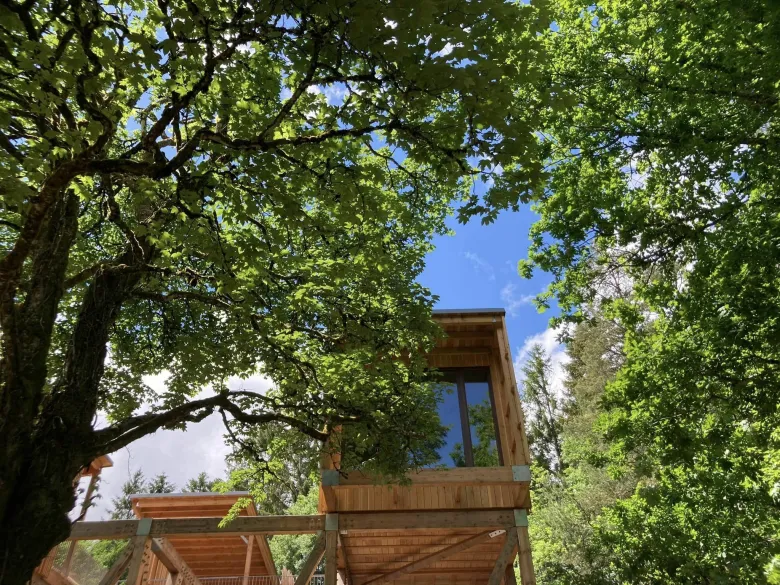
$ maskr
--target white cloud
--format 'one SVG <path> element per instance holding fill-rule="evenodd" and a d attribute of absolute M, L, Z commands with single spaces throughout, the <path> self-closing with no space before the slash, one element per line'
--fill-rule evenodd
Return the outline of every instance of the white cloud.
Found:
<path fill-rule="evenodd" d="M 328 85 L 323 88 L 323 92 L 329 105 L 334 106 L 342 105 L 349 94 L 349 90 L 346 84 L 337 83 Z"/>
<path fill-rule="evenodd" d="M 546 356 L 550 357 L 551 367 L 551 385 L 559 399 L 564 396 L 564 382 L 566 375 L 564 367 L 569 360 L 564 344 L 560 343 L 559 339 L 563 330 L 562 326 L 555 328 L 548 328 L 543 332 L 527 337 L 522 345 L 515 353 L 514 366 L 519 388 L 522 393 L 522 382 L 524 378 L 522 369 L 529 357 L 532 348 L 536 345 L 540 345 Z"/>
<path fill-rule="evenodd" d="M 500 290 L 500 296 L 506 310 L 510 316 L 515 317 L 519 315 L 521 307 L 532 303 L 535 295 L 517 295 L 517 285 L 509 283 Z"/>
<path fill-rule="evenodd" d="M 464 257 L 469 260 L 476 271 L 485 275 L 489 280 L 494 281 L 495 279 L 495 271 L 492 265 L 491 265 L 477 254 L 469 251 L 464 253 Z"/>
<path fill-rule="evenodd" d="M 225 444 L 223 423 L 220 414 L 215 413 L 198 423 L 189 425 L 185 431 L 163 430 L 147 436 L 110 455 L 114 464 L 112 468 L 105 468 L 101 474 L 99 491 L 100 497 L 86 515 L 89 520 L 108 519 L 108 511 L 111 507 L 111 500 L 120 494 L 122 486 L 134 471 L 141 469 L 147 479 L 164 472 L 180 490 L 188 480 L 204 470 L 211 478 L 224 477 L 226 469 L 225 459 L 231 449 Z M 234 390 L 240 389 L 264 393 L 272 386 L 270 380 L 261 376 L 253 376 L 246 379 L 233 378 L 228 381 L 228 387 Z M 163 391 L 167 373 L 145 377 L 145 382 L 158 393 Z M 212 395 L 212 390 L 204 390 L 196 398 Z M 101 425 L 106 423 L 102 416 Z"/>

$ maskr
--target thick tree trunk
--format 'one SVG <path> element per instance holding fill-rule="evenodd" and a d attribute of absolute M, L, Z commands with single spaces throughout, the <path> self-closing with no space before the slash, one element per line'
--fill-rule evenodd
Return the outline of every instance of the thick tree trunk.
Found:
<path fill-rule="evenodd" d="M 2 416 L 0 424 L 0 585 L 22 585 L 30 579 L 34 569 L 53 547 L 67 538 L 70 530 L 69 513 L 75 502 L 73 481 L 81 469 L 102 453 L 96 443 L 93 428 L 110 331 L 123 304 L 141 278 L 141 272 L 114 273 L 107 271 L 97 274 L 85 293 L 65 357 L 63 368 L 50 390 L 45 390 L 49 379 L 46 369 L 52 331 L 63 289 L 69 249 L 75 236 L 77 207 L 75 197 L 68 197 L 67 212 L 57 208 L 38 243 L 41 247 L 31 268 L 32 275 L 24 302 L 15 318 L 17 335 L 3 361 Z M 128 249 L 120 260 L 125 265 L 147 262 L 149 249 Z"/>
<path fill-rule="evenodd" d="M 14 305 L 5 307 L 2 374 L 3 385 L 0 394 L 0 538 L 0 583 L 22 583 L 30 577 L 30 571 L 48 551 L 47 546 L 66 535 L 68 530 L 67 513 L 73 503 L 72 481 L 80 466 L 73 462 L 74 458 L 57 437 L 55 428 L 47 429 L 48 440 L 43 444 L 39 439 L 41 406 L 46 397 L 47 365 L 53 327 L 56 319 L 71 247 L 77 231 L 78 199 L 74 193 L 64 193 L 51 208 L 32 246 L 30 273 L 23 293 Z"/>
<path fill-rule="evenodd" d="M 70 530 L 69 512 L 75 503 L 73 480 L 82 466 L 69 455 L 75 446 L 52 440 L 34 449 L 30 457 L 23 462 L 24 472 L 16 481 L 16 487 L 8 502 L 3 523 L 0 527 L 0 550 L 2 554 L 2 564 L 0 568 L 0 585 L 22 585 L 30 579 L 35 568 L 53 547 L 67 538 Z"/>

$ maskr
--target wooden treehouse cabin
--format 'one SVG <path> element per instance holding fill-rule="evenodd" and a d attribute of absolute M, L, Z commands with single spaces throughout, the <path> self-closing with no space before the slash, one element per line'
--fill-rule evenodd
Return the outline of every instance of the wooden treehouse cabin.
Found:
<path fill-rule="evenodd" d="M 535 585 L 528 532 L 530 460 L 503 309 L 436 311 L 435 316 L 447 335 L 427 357 L 430 366 L 441 371 L 448 388 L 438 412 L 448 430 L 436 465 L 411 474 L 409 483 L 388 485 L 340 466 L 339 454 L 329 455 L 323 464 L 318 514 L 305 516 L 258 516 L 251 501 L 236 519 L 225 526 L 219 526 L 228 509 L 245 494 L 174 494 L 133 496 L 135 520 L 74 523 L 71 540 L 127 539 L 129 543 L 111 568 L 93 583 L 45 579 L 51 585 L 113 585 L 123 576 L 125 585 L 308 585 L 324 556 L 324 585 L 516 585 L 513 563 L 518 558 L 522 585 Z M 317 534 L 312 548 L 298 576 L 278 574 L 266 539 L 280 534 Z"/>

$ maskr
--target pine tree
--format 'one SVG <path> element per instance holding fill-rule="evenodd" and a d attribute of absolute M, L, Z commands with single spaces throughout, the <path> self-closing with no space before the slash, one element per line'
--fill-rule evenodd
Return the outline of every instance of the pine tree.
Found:
<path fill-rule="evenodd" d="M 155 494 L 175 493 L 176 485 L 168 481 L 167 475 L 163 472 L 153 478 L 146 487 L 146 493 Z"/>
<path fill-rule="evenodd" d="M 110 517 L 115 520 L 132 519 L 135 517 L 132 509 L 132 503 L 130 497 L 132 494 L 146 493 L 147 489 L 143 472 L 139 469 L 132 473 L 129 480 L 124 483 L 122 487 L 120 496 L 112 499 L 112 504 L 113 508 L 110 512 Z"/>
<path fill-rule="evenodd" d="M 214 487 L 218 480 L 219 479 L 210 479 L 206 472 L 202 472 L 195 477 L 190 479 L 189 479 L 182 490 L 184 493 L 193 492 L 210 492 L 214 491 Z"/>
<path fill-rule="evenodd" d="M 541 345 L 537 344 L 532 347 L 529 357 L 522 370 L 524 376 L 521 396 L 527 420 L 526 430 L 529 443 L 534 459 L 548 471 L 559 476 L 563 468 L 562 441 L 563 410 L 560 399 L 556 395 L 551 383 L 552 371 L 550 358 L 545 353 Z"/>

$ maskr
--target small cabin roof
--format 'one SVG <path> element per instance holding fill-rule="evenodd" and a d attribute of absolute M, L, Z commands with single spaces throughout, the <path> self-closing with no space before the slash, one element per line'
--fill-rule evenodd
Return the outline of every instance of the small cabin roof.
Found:
<path fill-rule="evenodd" d="M 113 466 L 113 460 L 107 455 L 101 455 L 92 461 L 89 466 L 83 468 L 80 474 L 80 477 L 95 476 L 100 475 L 101 470 L 104 468 Z"/>
<path fill-rule="evenodd" d="M 218 492 L 199 492 L 153 493 L 133 494 L 129 496 L 135 513 L 140 518 L 209 517 L 224 516 L 240 498 L 251 498 L 250 492 L 240 491 L 222 493 Z M 254 504 L 250 501 L 251 511 L 242 511 L 241 515 L 256 515 Z"/>
<path fill-rule="evenodd" d="M 250 539 L 236 535 L 226 535 L 201 537 L 194 536 L 169 536 L 168 540 L 197 577 L 212 577 L 244 575 L 248 544 L 254 549 L 250 563 L 249 574 L 254 577 L 272 575 L 276 573 L 275 567 L 266 563 L 266 557 L 272 563 L 264 536 Z M 224 517 L 240 498 L 251 498 L 249 492 L 239 491 L 226 493 L 212 492 L 197 492 L 154 494 L 133 494 L 129 496 L 136 517 L 158 519 Z M 239 512 L 239 516 L 257 516 L 254 504 L 251 500 L 248 505 Z M 264 550 L 258 550 L 262 544 Z"/>

